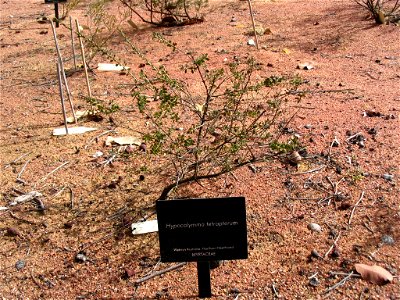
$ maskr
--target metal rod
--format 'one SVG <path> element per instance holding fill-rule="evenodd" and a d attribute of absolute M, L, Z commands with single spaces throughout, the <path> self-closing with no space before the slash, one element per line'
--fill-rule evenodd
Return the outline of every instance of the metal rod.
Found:
<path fill-rule="evenodd" d="M 248 0 L 249 7 L 252 23 L 255 39 L 256 44 L 256 48 L 259 49 L 259 43 L 257 34 L 256 29 L 254 17 L 253 12 L 251 1 L 252 0 Z"/>
<path fill-rule="evenodd" d="M 57 76 L 59 84 L 59 90 L 61 101 L 62 111 L 63 115 L 66 134 L 68 134 L 68 130 L 67 119 L 66 115 L 64 99 L 62 85 L 61 70 L 59 62 L 57 61 L 56 65 L 57 67 Z"/>
<path fill-rule="evenodd" d="M 78 40 L 79 38 L 81 52 L 82 58 L 85 74 L 87 89 L 89 98 L 92 98 L 92 96 L 89 79 L 86 62 L 85 55 L 84 47 L 82 39 L 82 35 L 81 35 L 79 23 L 77 19 L 75 20 L 78 34 Z"/>
<path fill-rule="evenodd" d="M 75 71 L 77 69 L 77 65 L 76 58 L 75 49 L 74 36 L 73 29 L 72 18 L 70 15 L 69 20 L 70 27 L 71 43 L 73 57 L 74 67 Z"/>
<path fill-rule="evenodd" d="M 51 20 L 50 22 L 52 28 L 53 34 L 53 35 L 55 43 L 58 59 L 62 76 L 65 86 L 67 93 L 68 98 L 72 113 L 75 123 L 77 123 L 77 120 L 74 108 L 72 101 L 72 95 L 68 86 L 67 80 L 66 78 L 65 71 L 63 63 L 61 54 L 58 43 L 56 32 L 54 25 L 54 24 Z"/>

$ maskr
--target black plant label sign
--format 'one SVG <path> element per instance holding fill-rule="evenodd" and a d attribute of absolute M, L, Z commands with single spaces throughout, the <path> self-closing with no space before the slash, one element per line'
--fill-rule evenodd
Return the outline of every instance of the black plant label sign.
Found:
<path fill-rule="evenodd" d="M 168 200 L 161 200 L 157 201 L 157 212 L 159 235 L 161 261 L 166 262 L 204 261 L 217 260 L 245 259 L 248 257 L 245 197 L 230 197 L 228 198 L 188 199 Z"/>

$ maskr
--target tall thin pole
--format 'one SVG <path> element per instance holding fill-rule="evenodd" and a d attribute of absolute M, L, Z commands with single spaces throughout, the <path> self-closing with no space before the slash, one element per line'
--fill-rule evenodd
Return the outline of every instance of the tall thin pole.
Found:
<path fill-rule="evenodd" d="M 56 26 L 58 29 L 59 25 L 59 11 L 58 0 L 57 0 L 55 1 L 54 2 L 55 16 L 56 22 Z"/>
<path fill-rule="evenodd" d="M 68 134 L 68 129 L 66 113 L 64 99 L 63 91 L 62 87 L 62 83 L 61 70 L 59 62 L 57 61 L 56 65 L 57 67 L 57 75 L 59 86 L 59 91 L 61 100 L 61 104 L 63 116 L 65 128 L 66 134 Z"/>
<path fill-rule="evenodd" d="M 51 20 L 50 22 L 52 28 L 53 34 L 53 35 L 55 42 L 56 49 L 62 77 L 64 82 L 67 93 L 68 98 L 71 109 L 75 123 L 77 123 L 77 120 L 74 108 L 72 101 L 72 96 L 69 88 L 68 85 L 65 73 L 65 71 L 62 59 L 61 54 L 58 43 L 56 32 L 54 25 L 54 24 Z"/>
<path fill-rule="evenodd" d="M 81 35 L 79 23 L 77 19 L 75 20 L 79 39 L 81 52 L 82 58 L 85 74 L 87 89 L 89 98 L 92 98 L 92 95 L 90 86 L 89 79 L 86 62 L 85 55 L 84 47 L 82 39 L 82 35 Z"/>
<path fill-rule="evenodd" d="M 70 27 L 71 43 L 73 57 L 74 67 L 75 71 L 77 68 L 76 58 L 75 49 L 74 37 L 73 30 L 72 18 L 70 15 L 69 20 Z"/>
<path fill-rule="evenodd" d="M 252 23 L 254 33 L 256 44 L 257 49 L 259 49 L 259 43 L 257 34 L 256 29 L 254 18 L 253 11 L 252 7 L 251 0 L 248 0 L 249 7 Z"/>

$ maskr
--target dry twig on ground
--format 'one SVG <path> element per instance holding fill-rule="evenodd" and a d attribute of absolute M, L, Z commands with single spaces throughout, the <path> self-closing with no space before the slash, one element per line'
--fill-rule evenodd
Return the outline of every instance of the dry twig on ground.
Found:
<path fill-rule="evenodd" d="M 354 214 L 356 208 L 362 200 L 364 195 L 364 191 L 362 191 L 362 192 L 359 199 L 355 205 L 354 206 L 352 210 L 348 221 L 348 225 L 350 225 Z"/>

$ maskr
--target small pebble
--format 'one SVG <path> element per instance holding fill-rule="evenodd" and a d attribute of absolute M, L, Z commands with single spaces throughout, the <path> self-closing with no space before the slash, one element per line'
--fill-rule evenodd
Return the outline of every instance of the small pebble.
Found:
<path fill-rule="evenodd" d="M 141 143 L 139 147 L 139 150 L 145 152 L 146 152 L 147 148 L 145 143 Z"/>
<path fill-rule="evenodd" d="M 15 228 L 11 227 L 7 227 L 6 230 L 6 234 L 9 236 L 20 236 L 20 235 L 19 231 Z"/>
<path fill-rule="evenodd" d="M 304 127 L 307 129 L 311 129 L 314 127 L 310 124 L 306 124 Z"/>
<path fill-rule="evenodd" d="M 382 176 L 385 180 L 389 181 L 393 181 L 394 177 L 394 175 L 388 174 L 383 174 Z"/>
<path fill-rule="evenodd" d="M 312 231 L 317 232 L 321 232 L 322 230 L 320 225 L 316 223 L 311 223 L 309 224 L 308 224 L 307 228 Z"/>
<path fill-rule="evenodd" d="M 318 252 L 317 250 L 313 249 L 311 252 L 311 257 L 318 258 L 322 258 L 322 257 Z"/>
<path fill-rule="evenodd" d="M 317 277 L 315 276 L 311 278 L 310 277 L 309 284 L 310 285 L 314 287 L 317 287 L 320 283 Z"/>
<path fill-rule="evenodd" d="M 125 148 L 125 152 L 129 154 L 133 153 L 134 151 L 134 146 L 130 145 L 129 145 Z"/>
<path fill-rule="evenodd" d="M 249 39 L 247 43 L 247 45 L 251 46 L 255 46 L 256 45 L 254 40 L 253 39 Z"/>
<path fill-rule="evenodd" d="M 389 245 L 393 245 L 395 242 L 393 237 L 389 235 L 383 235 L 381 239 L 382 243 Z"/>
<path fill-rule="evenodd" d="M 75 257 L 75 261 L 78 262 L 86 262 L 87 260 L 87 258 L 85 254 L 81 252 L 79 252 Z"/>
<path fill-rule="evenodd" d="M 22 260 L 18 260 L 15 265 L 16 269 L 19 270 L 23 269 L 25 266 L 26 265 L 25 261 Z"/>
<path fill-rule="evenodd" d="M 368 130 L 368 134 L 372 135 L 376 135 L 377 133 L 377 129 L 373 128 L 369 128 Z"/>
<path fill-rule="evenodd" d="M 331 255 L 332 258 L 339 258 L 341 253 L 340 252 L 339 248 L 336 246 L 335 246 L 333 250 L 330 255 Z"/>

